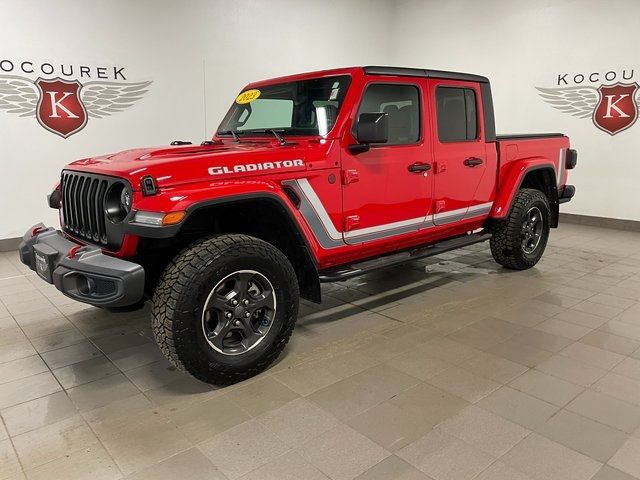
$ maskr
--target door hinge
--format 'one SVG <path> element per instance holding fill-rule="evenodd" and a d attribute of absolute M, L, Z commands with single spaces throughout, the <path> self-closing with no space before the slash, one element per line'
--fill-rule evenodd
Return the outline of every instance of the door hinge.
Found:
<path fill-rule="evenodd" d="M 342 184 L 345 185 L 358 182 L 359 180 L 359 174 L 358 170 L 354 169 L 348 169 L 342 171 Z"/>
<path fill-rule="evenodd" d="M 360 225 L 360 219 L 359 215 L 348 215 L 350 216 L 346 216 L 345 221 L 344 230 L 346 231 L 350 231 L 356 228 Z"/>

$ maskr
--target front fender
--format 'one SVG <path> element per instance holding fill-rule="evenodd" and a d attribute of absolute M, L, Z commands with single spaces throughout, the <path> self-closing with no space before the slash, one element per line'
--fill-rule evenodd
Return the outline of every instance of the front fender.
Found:
<path fill-rule="evenodd" d="M 238 181 L 201 182 L 161 188 L 156 195 L 144 196 L 140 191 L 134 192 L 133 205 L 135 210 L 159 212 L 165 213 L 184 210 L 188 212 L 194 209 L 196 205 L 206 201 L 222 201 L 233 197 L 254 194 L 274 195 L 285 198 L 284 194 L 275 182 L 264 180 L 236 180 Z"/>
<path fill-rule="evenodd" d="M 156 195 L 138 198 L 138 202 L 134 204 L 136 210 L 159 212 L 187 211 L 185 218 L 179 224 L 164 226 L 145 225 L 133 222 L 127 223 L 128 232 L 138 237 L 157 239 L 164 239 L 179 236 L 183 227 L 188 224 L 191 216 L 202 213 L 207 214 L 209 208 L 218 206 L 242 209 L 243 203 L 255 201 L 269 201 L 277 205 L 284 216 L 281 221 L 291 223 L 286 225 L 273 225 L 274 231 L 289 232 L 296 237 L 295 245 L 299 246 L 290 258 L 295 266 L 302 297 L 319 303 L 321 298 L 320 286 L 317 271 L 317 254 L 319 246 L 310 232 L 300 213 L 292 201 L 276 182 L 257 180 L 231 181 L 164 188 Z M 192 217 L 197 221 L 199 217 Z"/>
<path fill-rule="evenodd" d="M 143 196 L 141 192 L 134 192 L 133 206 L 135 211 L 144 211 L 168 213 L 178 211 L 186 211 L 187 215 L 179 224 L 167 226 L 156 226 L 139 224 L 132 221 L 126 227 L 127 233 L 152 238 L 168 238 L 176 235 L 191 215 L 198 209 L 202 207 L 250 199 L 267 198 L 280 202 L 295 218 L 295 214 L 289 206 L 289 201 L 284 193 L 275 182 L 263 180 L 251 180 L 239 181 L 210 182 L 161 188 L 158 194 L 150 196 Z"/>
<path fill-rule="evenodd" d="M 555 166 L 549 159 L 542 157 L 531 157 L 510 162 L 503 166 L 500 173 L 500 179 L 497 193 L 490 216 L 492 218 L 501 219 L 506 217 L 513 202 L 516 193 L 520 187 L 526 175 L 530 172 L 541 169 L 547 169 L 551 170 L 555 179 Z"/>

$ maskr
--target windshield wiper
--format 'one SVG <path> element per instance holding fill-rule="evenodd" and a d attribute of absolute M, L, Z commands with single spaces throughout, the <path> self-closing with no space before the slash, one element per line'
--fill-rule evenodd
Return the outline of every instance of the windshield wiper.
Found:
<path fill-rule="evenodd" d="M 265 129 L 264 132 L 273 134 L 276 138 L 281 146 L 283 146 L 290 145 L 281 134 L 279 134 L 276 130 L 272 129 Z"/>
<path fill-rule="evenodd" d="M 239 143 L 240 141 L 238 134 L 239 133 L 241 133 L 239 131 L 229 130 L 225 130 L 227 131 L 218 132 L 219 135 L 231 135 L 233 138 L 234 142 Z"/>

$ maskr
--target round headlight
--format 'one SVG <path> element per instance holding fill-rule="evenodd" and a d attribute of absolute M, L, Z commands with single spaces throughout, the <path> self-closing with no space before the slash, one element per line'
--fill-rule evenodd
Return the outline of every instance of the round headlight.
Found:
<path fill-rule="evenodd" d="M 122 222 L 130 211 L 131 209 L 131 193 L 125 185 L 121 183 L 115 183 L 110 187 L 105 200 L 105 207 L 106 213 L 110 220 L 115 223 Z"/>
<path fill-rule="evenodd" d="M 124 188 L 121 194 L 120 199 L 120 204 L 124 211 L 128 213 L 131 209 L 131 193 L 125 188 Z"/>

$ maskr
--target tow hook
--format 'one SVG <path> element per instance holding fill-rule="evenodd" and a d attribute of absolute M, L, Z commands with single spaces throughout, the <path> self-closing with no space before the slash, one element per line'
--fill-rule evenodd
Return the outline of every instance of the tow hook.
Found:
<path fill-rule="evenodd" d="M 34 237 L 43 231 L 47 229 L 41 226 L 38 226 L 33 228 L 31 233 L 31 237 Z"/>
<path fill-rule="evenodd" d="M 79 245 L 71 248 L 68 253 L 68 257 L 69 259 L 73 259 L 77 256 L 78 252 L 85 246 Z"/>

